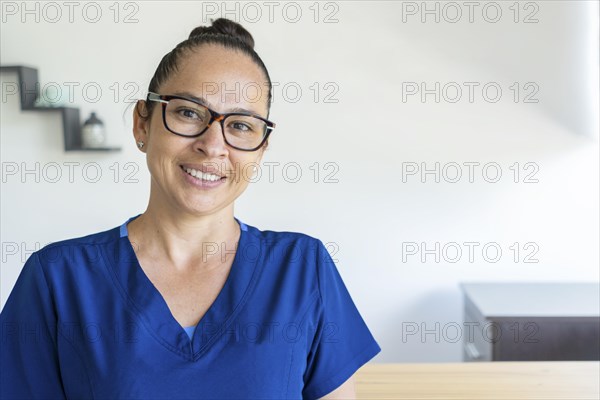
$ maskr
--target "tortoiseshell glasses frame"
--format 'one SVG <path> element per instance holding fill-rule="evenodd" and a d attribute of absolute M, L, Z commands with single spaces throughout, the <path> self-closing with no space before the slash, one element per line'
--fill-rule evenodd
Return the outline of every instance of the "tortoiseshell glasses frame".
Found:
<path fill-rule="evenodd" d="M 236 112 L 232 113 L 219 113 L 209 108 L 195 99 L 183 96 L 175 95 L 161 95 L 153 92 L 149 92 L 146 98 L 146 102 L 151 101 L 162 103 L 162 117 L 165 128 L 175 135 L 190 138 L 197 137 L 203 134 L 211 125 L 214 121 L 218 121 L 221 125 L 223 138 L 228 145 L 238 150 L 245 151 L 256 151 L 262 147 L 276 126 L 275 123 L 264 118 L 257 114 Z M 167 122 L 166 112 L 169 101 L 174 99 L 178 99 L 191 102 L 207 110 L 210 114 L 210 119 L 205 127 L 199 132 L 192 134 L 183 134 L 170 128 Z M 265 124 L 265 128 L 262 134 L 262 138 L 259 144 L 251 148 L 244 148 L 231 144 L 228 140 L 225 133 L 225 129 L 224 121 L 231 116 L 237 116 L 252 117 L 261 121 Z"/>

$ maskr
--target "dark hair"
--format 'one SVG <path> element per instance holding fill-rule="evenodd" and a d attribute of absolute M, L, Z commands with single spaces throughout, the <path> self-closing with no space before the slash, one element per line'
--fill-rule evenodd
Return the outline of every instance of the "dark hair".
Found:
<path fill-rule="evenodd" d="M 217 44 L 227 48 L 235 50 L 250 57 L 261 69 L 266 77 L 268 85 L 269 91 L 267 99 L 267 109 L 269 114 L 271 104 L 272 96 L 271 92 L 272 88 L 271 80 L 267 70 L 262 60 L 254 50 L 254 40 L 251 34 L 240 24 L 231 20 L 224 18 L 219 18 L 215 20 L 211 20 L 211 26 L 199 26 L 192 30 L 188 38 L 180 43 L 171 51 L 164 56 L 159 64 L 149 85 L 148 92 L 157 92 L 159 87 L 164 83 L 177 68 L 182 55 L 204 44 Z M 136 109 L 141 118 L 150 118 L 154 106 L 154 102 L 147 102 L 146 107 L 147 115 L 143 116 L 136 105 Z"/>

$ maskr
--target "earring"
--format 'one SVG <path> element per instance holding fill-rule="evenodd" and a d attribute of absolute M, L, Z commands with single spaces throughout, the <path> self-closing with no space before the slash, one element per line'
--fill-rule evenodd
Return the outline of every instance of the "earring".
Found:
<path fill-rule="evenodd" d="M 138 141 L 137 144 L 140 149 L 144 146 L 144 142 L 140 141 Z"/>

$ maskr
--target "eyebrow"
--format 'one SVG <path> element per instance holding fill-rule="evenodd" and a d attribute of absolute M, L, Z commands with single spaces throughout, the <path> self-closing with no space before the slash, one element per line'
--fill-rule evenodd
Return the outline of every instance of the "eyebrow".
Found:
<path fill-rule="evenodd" d="M 196 96 L 188 92 L 175 92 L 174 95 L 185 97 L 192 99 L 205 106 L 211 108 L 213 108 L 209 101 L 207 101 L 204 97 L 200 96 Z M 238 113 L 238 112 L 256 115 L 261 116 L 260 113 L 256 112 L 256 111 L 238 107 L 234 107 L 224 111 L 227 113 Z"/>

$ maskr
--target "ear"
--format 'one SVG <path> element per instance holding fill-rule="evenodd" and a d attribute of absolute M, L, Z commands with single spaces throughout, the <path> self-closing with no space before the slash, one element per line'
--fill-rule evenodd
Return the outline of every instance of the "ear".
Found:
<path fill-rule="evenodd" d="M 143 116 L 148 115 L 147 113 L 146 104 L 144 100 L 138 100 L 135 105 L 133 111 L 133 133 L 136 144 L 136 148 L 138 140 L 147 144 L 139 150 L 144 152 L 147 147 L 148 140 L 149 126 L 149 118 L 143 118 Z"/>

